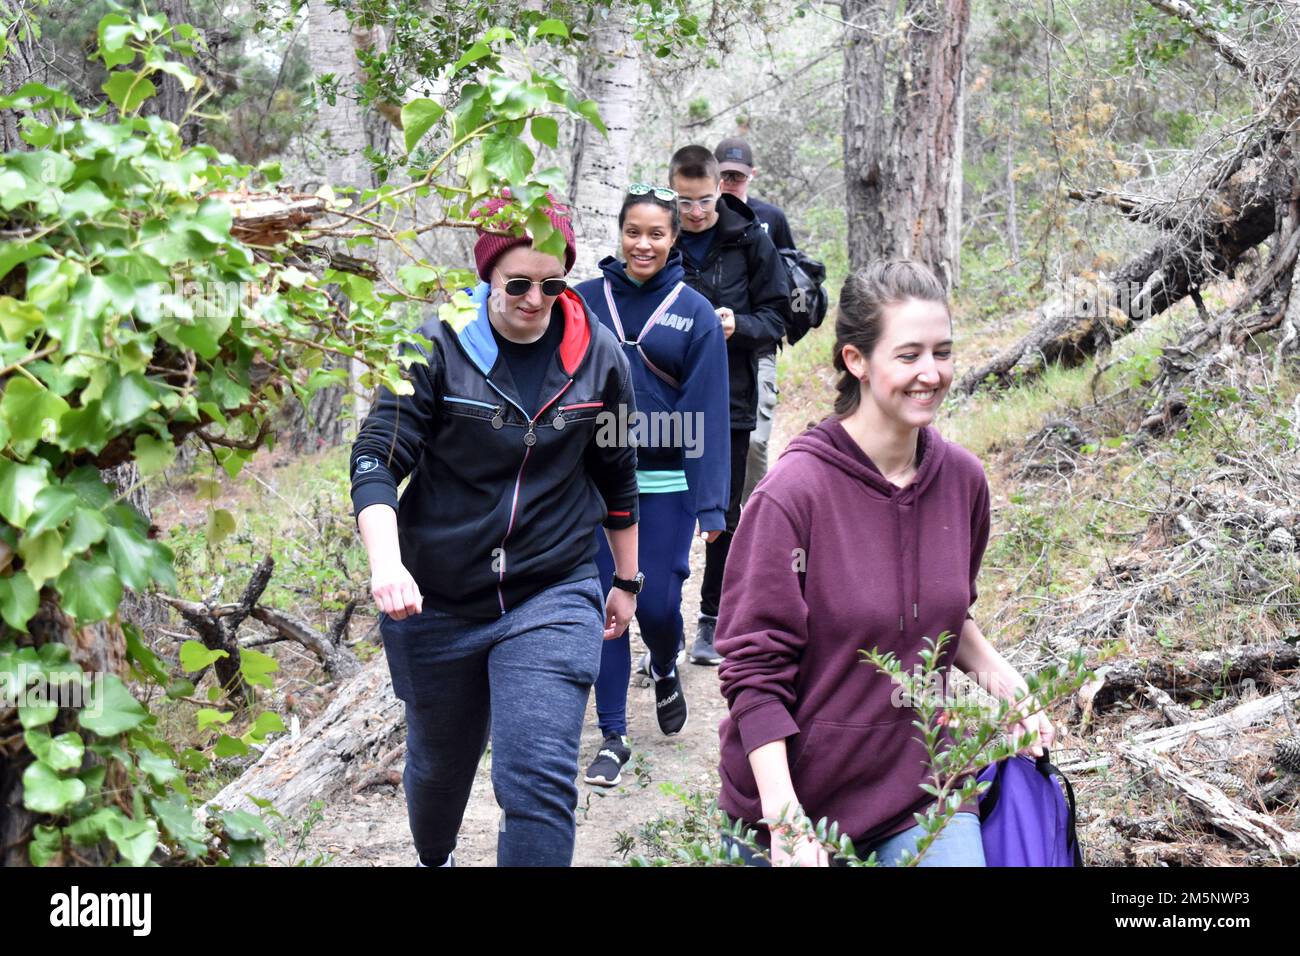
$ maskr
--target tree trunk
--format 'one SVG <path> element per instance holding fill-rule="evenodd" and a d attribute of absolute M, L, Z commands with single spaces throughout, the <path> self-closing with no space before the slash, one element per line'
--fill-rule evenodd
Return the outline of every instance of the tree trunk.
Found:
<path fill-rule="evenodd" d="M 902 0 L 901 4 L 885 0 L 845 0 L 843 7 L 846 23 L 844 138 L 849 262 L 855 270 L 878 258 L 906 257 L 917 259 L 931 267 L 949 289 L 958 281 L 963 131 L 964 43 L 970 24 L 970 0 Z M 896 36 L 895 15 L 903 12 L 902 36 Z"/>
<path fill-rule="evenodd" d="M 185 112 L 192 94 L 184 89 L 177 78 L 169 74 L 161 73 L 156 76 L 157 94 L 146 101 L 141 112 L 146 115 L 156 115 L 178 126 L 182 142 L 187 146 L 193 146 L 198 142 L 202 131 L 201 122 L 197 117 L 185 118 Z M 194 17 L 189 5 L 189 0 L 159 0 L 160 11 L 167 16 L 169 24 L 194 23 Z"/>
<path fill-rule="evenodd" d="M 625 8 L 619 6 L 594 30 L 595 54 L 581 60 L 578 85 L 585 95 L 594 99 L 609 132 L 607 138 L 588 123 L 576 122 L 568 202 L 572 208 L 577 245 L 573 282 L 598 275 L 597 262 L 617 250 L 617 216 L 625 191 L 633 125 L 639 107 L 642 67 Z"/>
<path fill-rule="evenodd" d="M 20 0 L 0 0 L 0 28 L 4 33 L 7 49 L 0 61 L 0 95 L 8 95 L 33 78 L 34 69 L 32 36 L 28 28 L 25 14 L 19 16 L 22 10 Z M 0 110 L 0 154 L 27 148 L 19 136 L 19 114 L 12 110 Z"/>
<path fill-rule="evenodd" d="M 1015 177 L 1015 146 L 1019 125 L 1019 94 L 1013 89 L 1012 97 L 1010 123 L 1007 136 L 1005 172 L 1006 184 L 1007 219 L 1007 233 L 1008 249 L 1013 263 L 1019 263 L 1020 255 Z"/>
<path fill-rule="evenodd" d="M 370 48 L 378 42 L 377 29 L 369 30 L 353 26 L 344 11 L 331 7 L 325 0 L 309 0 L 309 57 L 315 75 L 334 74 L 339 80 L 333 104 L 320 97 L 317 106 L 318 142 L 325 181 L 337 191 L 348 187 L 361 191 L 373 187 L 372 172 L 364 151 L 368 143 L 365 118 L 358 100 L 357 86 L 365 81 L 356 52 L 358 48 Z M 349 390 L 359 396 L 361 390 L 334 386 L 316 392 L 305 411 L 299 401 L 287 402 L 282 415 L 281 438 L 295 451 L 311 451 L 340 444 L 346 439 L 344 400 Z M 365 400 L 359 397 L 354 419 L 359 422 L 365 415 Z M 350 308 L 347 300 L 331 289 L 342 311 Z M 334 367 L 339 357 L 328 354 L 324 367 Z M 350 378 L 355 382 L 359 370 L 350 367 Z"/>

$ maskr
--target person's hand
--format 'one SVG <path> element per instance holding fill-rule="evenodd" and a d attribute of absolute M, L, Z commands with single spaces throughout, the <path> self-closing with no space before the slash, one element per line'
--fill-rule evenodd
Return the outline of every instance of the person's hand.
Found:
<path fill-rule="evenodd" d="M 1036 733 L 1035 742 L 1028 748 L 1028 752 L 1036 758 L 1044 754 L 1044 748 L 1052 748 L 1055 738 L 1055 728 L 1044 712 L 1038 708 L 1037 702 L 1030 698 L 1021 704 L 1022 710 L 1028 714 L 1012 726 L 1012 734 L 1016 740 L 1028 733 Z"/>
<path fill-rule="evenodd" d="M 734 332 L 736 327 L 734 311 L 727 307 L 720 307 L 716 311 L 721 322 L 724 333 L 724 338 L 729 339 Z"/>
<path fill-rule="evenodd" d="M 697 526 L 698 536 L 707 543 L 710 544 L 717 540 L 723 531 L 719 530 L 705 531 Z"/>
<path fill-rule="evenodd" d="M 797 837 L 791 842 L 790 827 L 776 827 L 771 830 L 771 863 L 773 867 L 829 867 L 829 858 L 824 848 L 814 835 L 808 834 Z"/>
<path fill-rule="evenodd" d="M 378 565 L 372 568 L 371 591 L 379 610 L 396 620 L 401 620 L 408 616 L 422 613 L 422 596 L 413 578 L 400 561 Z"/>
<path fill-rule="evenodd" d="M 625 590 L 612 587 L 606 599 L 606 620 L 603 635 L 603 640 L 612 640 L 621 636 L 625 631 L 635 613 L 637 601 L 636 596 Z"/>

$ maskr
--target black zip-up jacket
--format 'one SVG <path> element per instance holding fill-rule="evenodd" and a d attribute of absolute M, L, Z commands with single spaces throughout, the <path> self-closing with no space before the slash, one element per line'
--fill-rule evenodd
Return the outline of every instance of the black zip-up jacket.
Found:
<path fill-rule="evenodd" d="M 774 245 L 754 213 L 744 202 L 729 194 L 722 194 L 718 204 L 717 237 L 701 264 L 682 251 L 686 282 L 716 307 L 732 308 L 737 325 L 727 344 L 731 396 L 730 407 L 732 430 L 753 431 L 757 418 L 757 356 L 771 350 L 784 337 L 790 297 L 787 275 Z"/>
<path fill-rule="evenodd" d="M 401 558 L 428 603 L 442 611 L 470 618 L 497 618 L 548 586 L 595 576 L 596 528 L 622 529 L 637 522 L 636 448 L 597 418 L 604 410 L 616 417 L 620 403 L 636 410 L 628 363 L 613 335 L 589 314 L 582 298 L 570 290 L 558 297 L 550 320 L 564 322 L 565 330 L 554 362 L 543 381 L 541 407 L 533 414 L 525 413 L 504 358 L 499 355 L 486 312 L 487 282 L 473 292 L 479 315 L 458 333 L 447 322 L 431 321 L 420 330 L 432 343 L 427 366 L 413 364 L 407 372 L 415 394 L 398 396 L 384 389 L 363 425 L 350 455 L 354 514 L 377 502 L 397 510 Z M 397 486 L 409 473 L 410 482 L 398 501 Z"/>

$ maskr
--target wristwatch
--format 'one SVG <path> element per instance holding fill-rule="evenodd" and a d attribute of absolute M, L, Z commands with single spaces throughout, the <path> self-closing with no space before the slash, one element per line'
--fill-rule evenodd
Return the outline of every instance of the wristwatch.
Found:
<path fill-rule="evenodd" d="M 613 587 L 624 590 L 634 595 L 638 595 L 643 588 L 645 577 L 643 572 L 638 572 L 633 579 L 623 579 L 616 576 L 612 577 L 612 583 Z"/>

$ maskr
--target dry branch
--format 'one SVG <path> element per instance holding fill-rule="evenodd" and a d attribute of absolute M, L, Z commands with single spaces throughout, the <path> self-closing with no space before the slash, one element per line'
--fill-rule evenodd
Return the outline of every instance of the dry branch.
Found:
<path fill-rule="evenodd" d="M 1300 665 L 1300 646 L 1279 641 L 1265 644 L 1235 646 L 1220 652 L 1209 651 L 1200 653 L 1189 659 L 1178 657 L 1168 659 L 1152 658 L 1120 662 L 1098 669 L 1098 677 L 1104 682 L 1091 698 L 1092 709 L 1097 710 L 1124 698 L 1150 684 L 1185 698 L 1207 693 L 1215 687 L 1250 679 L 1260 679 L 1272 671 L 1292 669 Z"/>
<path fill-rule="evenodd" d="M 1216 828 L 1232 834 L 1246 843 L 1261 847 L 1282 860 L 1300 860 L 1300 834 L 1289 831 L 1268 815 L 1251 810 L 1225 796 L 1219 789 L 1182 771 L 1171 762 L 1148 749 L 1122 744 L 1118 749 L 1120 756 L 1127 762 L 1148 774 L 1153 775 L 1179 792 Z"/>

